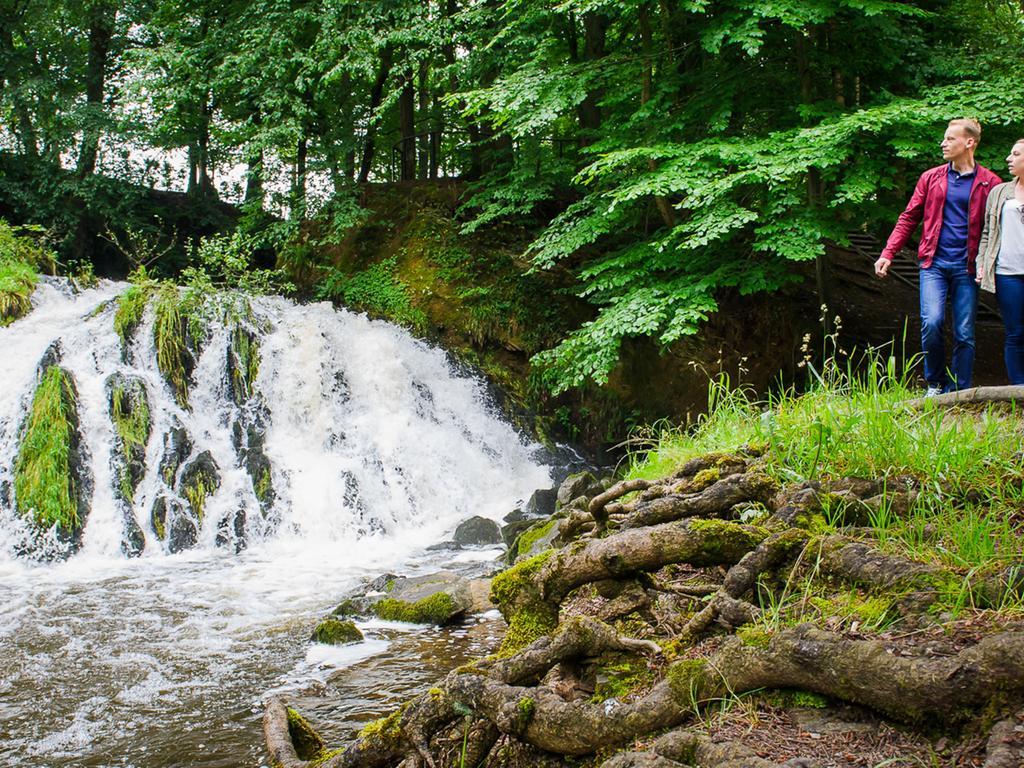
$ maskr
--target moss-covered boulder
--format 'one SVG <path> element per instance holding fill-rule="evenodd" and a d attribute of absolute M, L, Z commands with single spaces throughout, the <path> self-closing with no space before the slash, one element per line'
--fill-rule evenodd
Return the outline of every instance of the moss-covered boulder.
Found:
<path fill-rule="evenodd" d="M 145 384 L 141 378 L 114 373 L 105 381 L 105 389 L 108 400 L 108 410 L 115 433 L 115 461 L 117 481 L 115 490 L 124 500 L 132 501 L 138 485 L 145 473 L 145 453 L 151 430 L 149 399 Z"/>
<path fill-rule="evenodd" d="M 272 476 L 272 466 L 265 450 L 268 411 L 262 397 L 257 395 L 241 410 L 232 427 L 232 441 L 240 462 L 251 479 L 254 493 L 265 518 L 276 497 Z"/>
<path fill-rule="evenodd" d="M 173 554 L 194 547 L 198 540 L 199 527 L 194 519 L 180 500 L 172 496 L 160 495 L 154 501 L 150 515 L 154 533 L 163 544 L 167 552 Z"/>
<path fill-rule="evenodd" d="M 29 522 L 37 535 L 55 530 L 60 552 L 44 545 L 41 535 L 24 547 L 29 554 L 42 557 L 66 557 L 79 548 L 82 532 L 89 509 L 92 485 L 86 452 L 80 436 L 77 408 L 77 390 L 71 373 L 54 362 L 59 356 L 59 349 L 51 348 L 44 357 L 30 410 L 22 429 L 15 465 L 15 504 L 18 514 Z"/>
<path fill-rule="evenodd" d="M 310 639 L 315 642 L 332 645 L 342 645 L 360 642 L 364 639 L 363 634 L 351 620 L 343 620 L 330 617 L 320 622 L 313 631 Z"/>
<path fill-rule="evenodd" d="M 189 325 L 187 314 L 183 309 L 180 295 L 176 286 L 168 283 L 161 287 L 156 296 L 154 307 L 153 341 L 155 346 L 158 368 L 170 386 L 179 405 L 183 408 L 189 408 L 188 401 L 190 378 L 195 366 L 194 343 Z"/>
<path fill-rule="evenodd" d="M 383 619 L 441 626 L 455 622 L 471 610 L 473 598 L 469 580 L 462 576 L 449 571 L 440 571 L 426 576 L 398 579 L 393 582 L 386 595 L 372 606 L 373 613 Z"/>
<path fill-rule="evenodd" d="M 179 488 L 179 493 L 187 502 L 196 521 L 201 529 L 205 513 L 206 501 L 217 489 L 220 484 L 220 475 L 218 465 L 209 451 L 204 451 L 189 462 L 182 471 Z"/>
<path fill-rule="evenodd" d="M 171 489 L 175 486 L 179 470 L 193 451 L 193 442 L 186 428 L 175 418 L 170 429 L 163 436 L 163 452 L 159 467 L 160 476 L 166 486 Z"/>
<path fill-rule="evenodd" d="M 259 338 L 253 331 L 236 323 L 231 331 L 226 356 L 226 365 L 229 395 L 236 404 L 241 406 L 253 396 L 255 381 L 259 369 L 260 359 Z"/>

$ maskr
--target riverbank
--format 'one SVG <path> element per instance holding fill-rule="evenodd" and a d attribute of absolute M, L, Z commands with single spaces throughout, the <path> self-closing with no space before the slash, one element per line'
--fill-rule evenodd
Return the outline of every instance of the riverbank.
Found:
<path fill-rule="evenodd" d="M 551 541 L 494 578 L 490 594 L 510 626 L 497 653 L 451 672 L 426 692 L 362 731 L 338 752 L 289 753 L 298 720 L 279 703 L 269 705 L 264 723 L 275 760 L 282 765 L 384 766 L 412 759 L 440 765 L 499 765 L 714 766 L 1019 766 L 1024 756 L 1020 727 L 1024 702 L 1024 599 L 1019 567 L 1024 557 L 1019 510 L 1024 489 L 1020 466 L 1023 433 L 1016 404 L 961 407 L 907 406 L 913 392 L 886 367 L 874 366 L 867 378 L 853 383 L 834 369 L 821 373 L 810 394 L 760 404 L 716 386 L 709 415 L 694 432 L 668 432 L 613 485 L 581 483 L 579 496 L 563 483 L 560 507 L 542 538 Z"/>

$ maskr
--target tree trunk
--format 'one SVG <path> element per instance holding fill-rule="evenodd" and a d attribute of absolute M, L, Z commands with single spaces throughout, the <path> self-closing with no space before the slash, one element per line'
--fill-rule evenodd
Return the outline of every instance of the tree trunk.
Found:
<path fill-rule="evenodd" d="M 114 26 L 116 11 L 114 7 L 105 3 L 95 3 L 90 7 L 88 22 L 89 29 L 86 74 L 86 122 L 76 170 L 79 177 L 84 178 L 94 173 L 97 161 L 100 136 L 100 121 L 103 115 L 103 103 L 107 65 Z"/>
<path fill-rule="evenodd" d="M 417 138 L 418 150 L 418 178 L 425 181 L 429 175 L 429 148 L 430 136 L 426 129 L 431 124 L 430 105 L 430 99 L 428 89 L 428 81 L 429 69 L 426 61 L 422 61 L 419 67 L 417 88 L 418 92 L 418 110 L 422 134 Z"/>
<path fill-rule="evenodd" d="M 605 39 L 608 22 L 604 15 L 594 12 L 588 12 L 583 16 L 584 34 L 584 61 L 589 62 L 597 61 L 605 56 Z M 603 93 L 599 88 L 589 92 L 578 108 L 579 125 L 581 130 L 580 145 L 585 147 L 592 141 L 601 124 L 601 115 L 599 103 Z"/>
<path fill-rule="evenodd" d="M 414 75 L 410 69 L 405 75 L 404 82 L 399 98 L 400 150 L 400 180 L 406 181 L 415 179 L 417 166 L 416 159 L 415 106 Z"/>
<path fill-rule="evenodd" d="M 308 143 L 304 132 L 296 144 L 296 153 L 291 194 L 291 207 L 289 219 L 298 220 L 304 219 L 306 208 L 306 188 Z"/>
<path fill-rule="evenodd" d="M 365 138 L 357 182 L 361 184 L 366 183 L 371 170 L 375 149 L 376 118 L 374 114 L 380 105 L 382 100 L 384 87 L 391 69 L 392 59 L 392 50 L 390 46 L 385 46 L 381 53 L 377 76 L 371 91 Z"/>
<path fill-rule="evenodd" d="M 639 9 L 639 23 L 641 38 L 643 59 L 641 81 L 641 105 L 647 104 L 651 98 L 653 73 L 652 47 L 650 21 L 650 8 L 648 3 L 643 3 Z M 676 221 L 674 209 L 666 197 L 657 194 L 654 198 L 657 209 L 665 226 L 672 229 L 675 225 Z M 649 159 L 648 164 L 649 170 L 653 171 L 657 168 L 654 159 Z"/>

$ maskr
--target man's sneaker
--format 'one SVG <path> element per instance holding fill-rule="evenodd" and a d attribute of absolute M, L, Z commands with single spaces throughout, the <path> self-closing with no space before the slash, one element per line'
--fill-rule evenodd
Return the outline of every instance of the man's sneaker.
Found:
<path fill-rule="evenodd" d="M 927 398 L 935 397 L 942 394 L 942 387 L 937 385 L 929 385 L 927 388 L 924 396 Z"/>

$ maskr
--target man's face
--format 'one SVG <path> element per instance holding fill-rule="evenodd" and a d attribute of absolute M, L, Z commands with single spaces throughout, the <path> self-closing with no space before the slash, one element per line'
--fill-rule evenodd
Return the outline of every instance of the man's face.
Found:
<path fill-rule="evenodd" d="M 951 126 L 946 129 L 942 142 L 940 144 L 944 160 L 955 161 L 967 155 L 971 149 L 975 147 L 975 142 L 974 138 L 967 135 L 961 127 L 955 126 Z"/>

